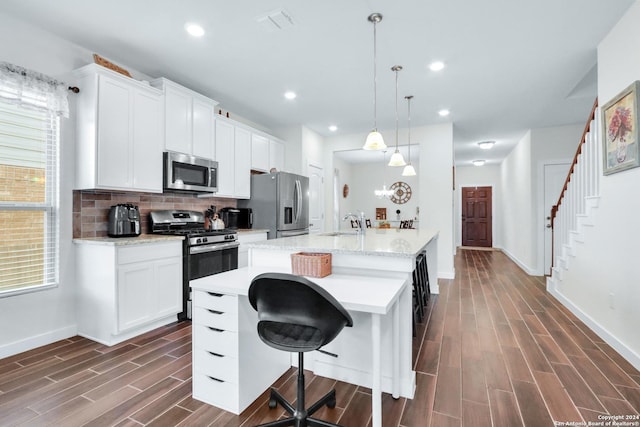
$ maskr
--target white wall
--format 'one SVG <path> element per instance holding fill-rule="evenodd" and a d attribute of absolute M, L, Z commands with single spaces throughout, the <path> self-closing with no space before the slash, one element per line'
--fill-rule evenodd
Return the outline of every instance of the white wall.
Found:
<path fill-rule="evenodd" d="M 640 234 L 640 223 L 637 219 L 637 214 L 640 210 L 640 199 L 637 195 L 640 182 L 640 167 L 602 177 L 600 205 L 595 211 L 595 226 L 585 230 L 584 238 L 585 243 L 577 246 L 576 257 L 572 258 L 569 270 L 565 272 L 561 286 L 557 291 L 566 304 L 640 370 L 640 335 L 637 330 L 640 323 L 640 275 L 636 263 L 640 256 L 637 238 Z M 627 13 L 598 46 L 598 96 L 602 106 L 640 76 L 640 56 L 628 54 L 640 49 L 640 2 L 636 2 Z"/>
<path fill-rule="evenodd" d="M 462 245 L 461 220 L 462 213 L 461 211 L 461 187 L 488 186 L 492 187 L 492 239 L 494 248 L 502 248 L 502 194 L 500 174 L 500 165 L 487 164 L 481 167 L 471 166 L 456 166 L 456 173 L 455 210 L 455 222 L 454 226 L 456 233 L 455 238 L 456 246 Z"/>
<path fill-rule="evenodd" d="M 417 194 L 420 207 L 420 227 L 434 229 L 439 231 L 438 247 L 438 277 L 445 278 L 453 278 L 455 274 L 453 259 L 454 255 L 453 209 L 453 128 L 451 123 L 441 125 L 412 128 L 412 140 L 420 145 L 420 163 L 417 172 L 419 190 Z M 324 163 L 326 171 L 334 171 L 334 151 L 361 149 L 367 134 L 352 134 L 332 137 L 324 139 Z M 327 192 L 325 196 L 325 210 L 326 214 L 325 230 L 340 229 L 340 224 L 333 223 L 333 215 L 329 214 L 333 212 L 333 186 L 325 186 Z M 380 130 L 385 141 L 393 141 L 396 129 L 391 130 Z"/>
<path fill-rule="evenodd" d="M 339 221 L 347 213 L 353 211 L 353 202 L 354 194 L 359 191 L 354 184 L 352 169 L 352 165 L 334 157 L 333 170 L 337 170 L 339 178 L 338 185 L 338 202 L 339 214 L 338 212 Z M 325 175 L 325 180 L 326 186 L 333 188 L 334 183 L 333 178 L 333 171 L 331 174 L 327 173 Z M 349 193 L 347 197 L 343 197 L 343 189 L 344 185 L 348 185 L 350 189 Z M 332 211 L 325 212 L 325 218 L 334 215 L 334 205 L 330 204 Z M 344 223 L 339 223 L 338 228 L 349 228 Z"/>
<path fill-rule="evenodd" d="M 76 335 L 74 249 L 72 242 L 72 185 L 74 181 L 74 126 L 73 119 L 61 119 L 61 140 L 60 239 L 60 283 L 57 288 L 0 299 L 0 347 L 0 358 L 60 339 Z M 0 43 L 0 59 L 53 76 L 61 76 L 78 67 L 92 62 L 92 53 L 0 13 L 0 38 L 6 42 Z M 71 92 L 69 96 L 72 102 L 74 96 Z"/>
<path fill-rule="evenodd" d="M 505 159 L 501 165 L 502 212 L 503 220 L 501 230 L 503 241 L 502 250 L 515 262 L 529 274 L 533 273 L 532 267 L 536 261 L 536 255 L 532 243 L 534 239 L 532 216 L 533 209 L 532 202 L 531 143 L 531 131 L 529 131 L 519 142 L 509 155 Z"/>

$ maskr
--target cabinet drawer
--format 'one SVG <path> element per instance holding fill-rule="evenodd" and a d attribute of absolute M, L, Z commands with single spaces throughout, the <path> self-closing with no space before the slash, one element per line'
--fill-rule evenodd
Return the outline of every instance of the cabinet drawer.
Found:
<path fill-rule="evenodd" d="M 199 324 L 227 331 L 238 332 L 238 313 L 226 313 L 200 307 L 195 307 L 193 310 L 193 322 Z"/>
<path fill-rule="evenodd" d="M 210 351 L 227 356 L 238 357 L 238 333 L 230 331 L 217 329 L 213 329 L 210 327 L 198 324 L 193 324 L 193 342 L 195 347 Z"/>
<path fill-rule="evenodd" d="M 194 372 L 193 377 L 193 398 L 201 400 L 231 412 L 238 413 L 238 385 L 233 383 L 223 381 L 219 381 L 210 377 L 205 374 Z"/>
<path fill-rule="evenodd" d="M 197 290 L 199 291 L 194 291 L 194 306 L 224 312 L 237 313 L 237 296 L 224 294 L 213 293 Z"/>
<path fill-rule="evenodd" d="M 196 347 L 193 352 L 193 368 L 197 373 L 206 375 L 217 379 L 236 384 L 238 383 L 238 372 L 239 370 L 238 359 L 228 356 L 221 355 L 204 350 Z"/>
<path fill-rule="evenodd" d="M 119 247 L 117 250 L 117 264 L 120 265 L 145 261 L 155 261 L 163 258 L 176 257 L 182 257 L 182 243 L 178 241 L 174 242 L 166 243 L 153 243 Z"/>

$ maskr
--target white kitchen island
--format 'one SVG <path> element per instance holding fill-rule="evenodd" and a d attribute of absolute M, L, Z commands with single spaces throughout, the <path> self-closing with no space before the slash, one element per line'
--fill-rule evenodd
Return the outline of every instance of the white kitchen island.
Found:
<path fill-rule="evenodd" d="M 415 388 L 415 373 L 412 368 L 412 274 L 417 256 L 426 250 L 432 292 L 437 292 L 435 268 L 437 264 L 437 232 L 425 230 L 368 229 L 365 235 L 340 234 L 306 235 L 249 243 L 249 267 L 192 281 L 191 285 L 194 290 L 193 338 L 194 354 L 194 397 L 236 413 L 241 412 L 280 375 L 296 361 L 296 356 L 273 350 L 260 341 L 255 331 L 257 318 L 246 297 L 250 281 L 256 275 L 266 271 L 291 272 L 291 254 L 299 252 L 328 252 L 332 254 L 332 274 L 322 279 L 310 278 L 334 295 L 353 316 L 354 326 L 343 330 L 334 341 L 323 348 L 324 352 L 313 352 L 305 354 L 305 367 L 316 374 L 372 388 L 373 427 L 381 426 L 381 391 L 412 399 Z"/>

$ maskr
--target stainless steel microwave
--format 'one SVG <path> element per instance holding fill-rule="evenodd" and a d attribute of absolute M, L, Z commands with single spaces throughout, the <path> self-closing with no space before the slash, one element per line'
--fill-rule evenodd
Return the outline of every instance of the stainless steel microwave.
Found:
<path fill-rule="evenodd" d="M 163 190 L 167 192 L 174 191 L 179 191 L 205 193 L 214 193 L 218 191 L 217 179 L 218 163 L 215 161 L 175 152 L 163 152 Z"/>

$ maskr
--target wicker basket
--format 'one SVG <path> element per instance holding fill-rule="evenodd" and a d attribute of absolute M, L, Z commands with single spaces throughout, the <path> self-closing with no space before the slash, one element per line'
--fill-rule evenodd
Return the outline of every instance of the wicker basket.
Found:
<path fill-rule="evenodd" d="M 292 269 L 292 273 L 296 275 L 321 278 L 330 275 L 332 271 L 332 266 L 331 253 L 321 253 L 301 252 L 299 253 L 291 254 Z"/>

